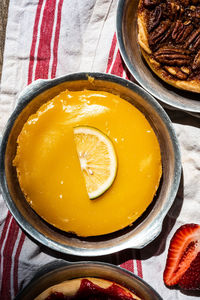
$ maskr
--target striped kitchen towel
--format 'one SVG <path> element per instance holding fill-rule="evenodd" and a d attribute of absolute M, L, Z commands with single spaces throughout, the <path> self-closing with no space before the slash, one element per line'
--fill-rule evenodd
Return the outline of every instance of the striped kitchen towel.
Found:
<path fill-rule="evenodd" d="M 117 0 L 23 0 L 21 1 L 10 1 L 1 86 L 0 117 L 0 132 L 2 132 L 8 118 L 15 106 L 18 94 L 26 85 L 39 78 L 52 78 L 73 72 L 84 71 L 95 71 L 111 73 L 135 81 L 127 70 L 121 58 L 116 39 L 115 26 Z M 184 179 L 178 195 L 164 222 L 163 231 L 157 239 L 142 250 L 131 249 L 112 255 L 96 259 L 120 265 L 141 277 L 156 289 L 165 300 L 188 300 L 197 299 L 197 296 L 184 294 L 176 290 L 170 290 L 165 287 L 162 277 L 170 239 L 177 228 L 184 223 L 193 222 L 199 223 L 200 199 L 200 176 L 199 172 L 200 132 L 198 124 L 191 116 L 187 116 L 180 112 L 170 112 L 181 147 Z M 1 195 L 0 196 L 0 299 L 5 300 L 13 299 L 19 290 L 27 284 L 39 267 L 56 259 L 62 259 L 71 260 L 72 258 L 53 252 L 32 240 L 22 231 L 6 207 Z"/>

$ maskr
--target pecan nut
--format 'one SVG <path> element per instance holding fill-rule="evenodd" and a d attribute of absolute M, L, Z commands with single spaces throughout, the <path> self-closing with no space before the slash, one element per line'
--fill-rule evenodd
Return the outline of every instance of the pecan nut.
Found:
<path fill-rule="evenodd" d="M 164 68 L 168 73 L 174 77 L 175 77 L 181 80 L 186 80 L 188 76 L 189 75 L 185 73 L 180 70 L 179 67 L 172 67 L 164 66 Z"/>
<path fill-rule="evenodd" d="M 177 40 L 177 38 L 181 32 L 182 32 L 184 27 L 183 23 L 179 20 L 177 20 L 175 24 L 174 28 L 172 32 L 172 39 Z"/>
<path fill-rule="evenodd" d="M 171 26 L 171 21 L 169 20 L 167 20 L 160 23 L 160 24 L 154 31 L 149 34 L 149 45 L 152 46 L 156 45 L 158 43 L 162 42 L 167 39 L 171 32 L 170 30 Z"/>
<path fill-rule="evenodd" d="M 165 64 L 169 66 L 186 66 L 190 64 L 191 62 L 191 56 L 189 51 L 182 49 L 174 48 L 165 46 L 161 48 L 154 53 L 156 60 L 161 63 Z"/>
<path fill-rule="evenodd" d="M 179 20 L 177 20 L 175 24 L 174 28 L 172 32 L 172 39 L 177 43 L 181 43 L 185 41 L 185 40 L 188 36 L 193 30 L 193 25 L 190 23 L 186 24 L 186 25 Z"/>
<path fill-rule="evenodd" d="M 186 40 L 185 44 L 185 48 L 189 48 L 192 49 L 193 45 L 192 45 L 198 37 L 200 34 L 200 28 L 199 28 L 195 30 L 194 30 L 187 40 Z"/>
<path fill-rule="evenodd" d="M 193 61 L 192 68 L 194 70 L 198 69 L 199 67 L 200 69 L 200 50 L 199 50 L 195 57 Z"/>
<path fill-rule="evenodd" d="M 192 48 L 194 49 L 198 49 L 200 45 L 200 34 L 196 39 L 194 43 Z"/>
<path fill-rule="evenodd" d="M 150 33 L 155 27 L 157 27 L 160 22 L 162 15 L 162 7 L 160 4 L 159 6 L 155 6 L 157 7 L 150 13 L 149 20 L 149 27 L 148 29 Z"/>

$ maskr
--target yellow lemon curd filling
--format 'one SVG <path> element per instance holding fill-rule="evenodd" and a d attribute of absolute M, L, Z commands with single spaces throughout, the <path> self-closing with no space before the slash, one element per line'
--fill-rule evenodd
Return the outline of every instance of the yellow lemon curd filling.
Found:
<path fill-rule="evenodd" d="M 29 204 L 47 222 L 62 230 L 75 233 L 80 236 L 96 236 L 111 233 L 132 224 L 144 212 L 151 202 L 157 190 L 162 172 L 160 147 L 156 136 L 151 126 L 143 114 L 127 101 L 122 99 L 118 96 L 106 92 L 83 90 L 85 91 L 65 91 L 41 106 L 37 112 L 29 117 L 20 134 L 17 141 L 18 145 L 16 156 L 12 164 L 16 167 L 19 184 Z M 74 139 L 74 130 L 75 126 L 90 126 L 96 128 L 108 136 L 114 146 L 117 159 L 117 173 L 114 181 L 108 190 L 96 199 L 89 199 L 83 174 L 80 164 Z"/>

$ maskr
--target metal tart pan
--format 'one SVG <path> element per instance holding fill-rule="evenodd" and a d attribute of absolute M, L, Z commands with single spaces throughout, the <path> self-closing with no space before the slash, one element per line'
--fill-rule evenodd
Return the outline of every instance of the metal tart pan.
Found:
<path fill-rule="evenodd" d="M 179 185 L 181 173 L 181 163 L 179 145 L 171 122 L 164 110 L 154 98 L 143 89 L 131 82 L 116 76 L 102 73 L 76 73 L 49 80 L 38 80 L 26 87 L 19 97 L 17 106 L 7 123 L 2 140 L 0 155 L 0 180 L 3 197 L 9 209 L 16 220 L 26 233 L 42 244 L 54 250 L 67 254 L 81 256 L 96 256 L 110 254 L 128 248 L 142 248 L 151 242 L 158 236 L 162 229 L 162 224 L 165 217 L 175 198 Z M 155 198 L 152 203 L 145 212 L 133 225 L 111 234 L 94 237 L 83 238 L 59 230 L 48 224 L 33 211 L 25 199 L 18 182 L 15 169 L 12 164 L 16 151 L 17 145 L 16 140 L 24 124 L 30 115 L 36 112 L 41 105 L 66 89 L 71 90 L 81 90 L 86 89 L 110 92 L 119 95 L 128 101 L 136 107 L 144 114 L 156 133 L 161 149 L 163 174 L 159 189 Z"/>
<path fill-rule="evenodd" d="M 144 281 L 140 278 L 132 273 L 121 268 L 113 265 L 101 262 L 88 262 L 86 261 L 78 263 L 70 263 L 63 261 L 56 261 L 54 262 L 42 267 L 35 275 L 31 281 L 17 296 L 14 300 L 32 300 L 45 290 L 51 286 L 62 282 L 67 280 L 84 277 L 93 277 L 105 279 L 115 282 L 131 290 L 144 300 L 162 300 L 162 299 L 155 290 Z"/>

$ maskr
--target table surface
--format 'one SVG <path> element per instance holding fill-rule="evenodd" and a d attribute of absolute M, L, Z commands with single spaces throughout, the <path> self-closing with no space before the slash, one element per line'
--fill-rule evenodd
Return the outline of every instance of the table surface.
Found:
<path fill-rule="evenodd" d="M 9 0 L 1 0 L 0 3 L 0 77 L 1 79 L 2 69 L 3 57 L 4 49 L 5 39 L 5 35 L 7 20 L 8 10 Z"/>
<path fill-rule="evenodd" d="M 40 0 L 10 1 L 8 14 L 8 6 L 9 0 L 0 0 L 0 43 L 1 49 L 0 72 L 4 55 L 3 75 L 1 79 L 0 124 L 0 134 L 4 130 L 6 122 L 17 104 L 18 95 L 26 85 L 39 78 L 48 79 L 62 76 L 66 74 L 77 72 L 104 72 L 125 78 L 131 78 L 120 55 L 116 35 L 115 21 L 118 0 L 79 0 L 75 1 L 65 0 Z M 200 124 L 199 119 L 189 114 L 173 110 L 166 110 L 170 117 L 179 142 L 182 155 L 182 167 L 183 173 L 179 191 L 173 204 L 164 221 L 162 231 L 158 237 L 143 249 L 128 249 L 114 254 L 101 257 L 94 257 L 93 260 L 108 262 L 122 267 L 132 272 L 142 278 L 149 284 L 166 300 L 199 300 L 200 291 L 196 293 L 181 291 L 175 288 L 170 290 L 164 285 L 163 276 L 170 240 L 175 232 L 181 225 L 192 222 L 199 224 L 200 198 L 200 174 L 199 170 L 200 136 Z M 24 288 L 39 268 L 51 262 L 61 260 L 74 262 L 85 260 L 91 260 L 87 257 L 74 257 L 54 251 L 41 245 L 27 235 L 21 229 L 9 212 L 0 192 L 0 300 L 13 300 L 18 291 Z M 5 37 L 6 23 L 7 25 L 6 38 Z"/>

